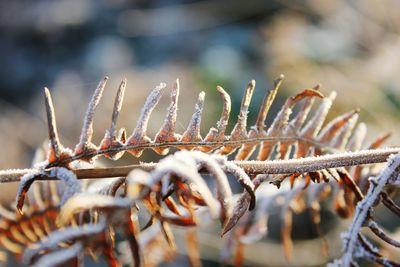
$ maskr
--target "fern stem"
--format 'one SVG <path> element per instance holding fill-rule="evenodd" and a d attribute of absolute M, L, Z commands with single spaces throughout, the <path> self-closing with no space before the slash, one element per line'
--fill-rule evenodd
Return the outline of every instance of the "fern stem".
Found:
<path fill-rule="evenodd" d="M 243 170 L 248 174 L 279 174 L 302 173 L 316 171 L 331 168 L 336 168 L 386 162 L 390 155 L 400 153 L 400 147 L 387 148 L 367 150 L 363 150 L 355 152 L 349 152 L 297 159 L 281 160 L 257 161 L 231 161 Z M 127 176 L 130 171 L 136 168 L 140 168 L 149 171 L 155 168 L 156 163 L 140 163 L 142 164 L 115 167 L 101 168 L 91 169 L 93 168 L 73 170 L 79 179 L 86 179 L 116 177 Z M 20 170 L 14 170 L 0 171 L 0 183 L 19 182 L 20 177 L 33 169 L 22 169 Z M 39 180 L 52 180 L 54 179 L 43 175 Z"/>
<path fill-rule="evenodd" d="M 57 161 L 58 162 L 50 163 L 46 167 L 54 167 L 60 165 L 64 165 L 71 162 L 85 158 L 90 158 L 102 155 L 113 153 L 121 152 L 131 150 L 139 150 L 147 149 L 162 148 L 185 147 L 189 149 L 191 147 L 207 147 L 212 148 L 224 146 L 228 145 L 235 146 L 240 146 L 244 144 L 251 143 L 256 143 L 264 141 L 264 142 L 268 141 L 276 143 L 277 142 L 300 142 L 311 145 L 317 148 L 334 153 L 338 152 L 338 150 L 331 147 L 328 147 L 324 144 L 319 143 L 307 138 L 297 137 L 299 136 L 279 137 L 272 137 L 266 136 L 264 137 L 248 138 L 240 140 L 233 140 L 211 141 L 194 141 L 190 142 L 174 141 L 176 142 L 150 143 L 128 144 L 122 146 L 96 150 L 97 151 L 88 151 L 84 154 L 75 155 L 70 157 L 66 157 Z"/>

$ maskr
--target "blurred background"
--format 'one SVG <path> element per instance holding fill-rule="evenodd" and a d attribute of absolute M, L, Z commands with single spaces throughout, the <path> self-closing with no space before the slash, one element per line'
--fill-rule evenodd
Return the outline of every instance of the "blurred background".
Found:
<path fill-rule="evenodd" d="M 78 140 L 82 121 L 89 99 L 100 79 L 107 75 L 110 79 L 95 119 L 95 143 L 99 143 L 110 123 L 113 100 L 118 84 L 124 76 L 129 80 L 119 125 L 127 128 L 129 135 L 135 125 L 142 104 L 152 88 L 164 81 L 170 89 L 175 79 L 179 77 L 181 84 L 180 110 L 178 116 L 178 132 L 184 131 L 193 111 L 197 95 L 201 91 L 206 91 L 205 115 L 201 125 L 203 135 L 216 123 L 221 110 L 221 102 L 215 88 L 218 84 L 231 94 L 233 105 L 232 119 L 236 117 L 244 88 L 250 79 L 256 79 L 257 85 L 250 115 L 250 125 L 254 121 L 263 93 L 282 72 L 286 77 L 273 110 L 274 115 L 286 97 L 300 90 L 321 83 L 323 94 L 334 90 L 339 93 L 329 117 L 360 107 L 361 121 L 367 122 L 370 139 L 384 132 L 394 133 L 388 144 L 398 144 L 400 105 L 400 2 L 395 0 L 357 0 L 353 1 L 335 0 L 268 1 L 262 0 L 214 0 L 138 0 L 134 1 L 120 0 L 47 0 L 27 1 L 0 1 L 0 169 L 29 167 L 36 148 L 46 140 L 47 134 L 44 117 L 43 86 L 49 87 L 52 93 L 62 142 L 72 149 Z M 154 112 L 148 134 L 153 137 L 161 125 L 169 99 L 169 90 Z M 145 154 L 145 160 L 154 160 L 154 153 Z M 127 156 L 125 163 L 138 161 Z"/>

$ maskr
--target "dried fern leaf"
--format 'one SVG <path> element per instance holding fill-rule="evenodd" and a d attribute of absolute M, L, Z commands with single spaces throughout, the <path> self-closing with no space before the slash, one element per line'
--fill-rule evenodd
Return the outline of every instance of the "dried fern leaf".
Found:
<path fill-rule="evenodd" d="M 149 122 L 150 116 L 155 107 L 158 103 L 161 98 L 163 92 L 166 87 L 166 84 L 162 83 L 154 89 L 147 98 L 145 103 L 141 111 L 137 124 L 130 137 L 128 137 L 127 144 L 131 146 L 137 145 L 141 145 L 146 144 L 151 142 L 151 139 L 146 135 L 147 131 L 147 126 Z M 144 149 L 129 149 L 128 152 L 134 156 L 139 157 Z"/>
<path fill-rule="evenodd" d="M 97 107 L 99 103 L 106 85 L 108 78 L 109 77 L 105 77 L 99 84 L 96 89 L 89 103 L 85 116 L 83 123 L 82 129 L 79 142 L 76 146 L 75 151 L 74 150 L 75 155 L 80 155 L 92 152 L 97 150 L 97 147 L 91 142 L 93 133 L 93 125 L 94 115 Z"/>
<path fill-rule="evenodd" d="M 122 106 L 124 94 L 126 87 L 127 81 L 125 78 L 120 84 L 117 93 L 114 104 L 110 129 L 106 132 L 104 137 L 100 145 L 100 150 L 106 150 L 112 148 L 118 147 L 122 147 L 126 141 L 126 133 L 125 129 L 121 129 L 117 137 L 117 127 L 116 129 L 117 122 Z M 115 153 L 106 153 L 105 156 L 111 159 L 116 160 L 120 158 L 123 154 L 123 152 L 119 152 Z"/>
<path fill-rule="evenodd" d="M 175 225 L 187 227 L 199 224 L 198 210 L 208 209 L 213 219 L 220 219 L 222 226 L 221 236 L 228 233 L 229 249 L 235 252 L 234 262 L 240 265 L 243 261 L 245 244 L 257 240 L 266 234 L 269 208 L 275 203 L 275 197 L 284 198 L 281 216 L 284 223 L 281 230 L 285 254 L 290 260 L 292 247 L 291 232 L 293 213 L 303 212 L 307 207 L 311 212 L 312 227 L 319 233 L 320 215 L 320 202 L 333 194 L 338 214 L 352 216 L 354 210 L 377 236 L 392 246 L 398 247 L 398 242 L 389 236 L 371 219 L 365 220 L 368 213 L 358 207 L 365 205 L 372 206 L 380 201 L 397 214 L 399 209 L 393 201 L 382 189 L 382 184 L 399 184 L 398 167 L 390 167 L 391 176 L 383 182 L 373 179 L 369 192 L 364 197 L 363 184 L 374 170 L 361 164 L 383 162 L 391 154 L 399 152 L 399 148 L 377 149 L 388 136 L 380 137 L 370 145 L 370 150 L 359 151 L 365 143 L 366 128 L 364 123 L 357 124 L 358 109 L 339 116 L 324 126 L 324 122 L 336 95 L 335 91 L 324 98 L 319 85 L 311 89 L 306 89 L 287 99 L 269 127 L 264 126 L 266 117 L 283 79 L 281 75 L 266 93 L 254 125 L 247 131 L 249 105 L 255 88 L 255 80 L 250 81 L 245 90 L 236 124 L 230 134 L 225 133 L 230 115 L 231 103 L 229 94 L 221 87 L 216 87 L 223 100 L 222 112 L 216 128 L 211 128 L 203 139 L 200 131 L 205 95 L 203 91 L 199 94 L 194 113 L 185 132 L 181 134 L 176 132 L 176 124 L 179 95 L 179 80 L 176 80 L 170 95 L 171 100 L 163 125 L 153 139 L 146 134 L 152 112 L 159 102 L 166 87 L 163 83 L 152 90 L 145 103 L 132 133 L 127 139 L 125 129 L 117 130 L 117 121 L 121 110 L 126 84 L 125 78 L 121 83 L 116 94 L 110 127 L 106 132 L 99 146 L 92 143 L 94 115 L 108 78 L 101 81 L 94 93 L 87 109 L 80 138 L 74 152 L 64 148 L 58 138 L 54 109 L 49 91 L 45 88 L 45 100 L 48 122 L 50 147 L 47 160 L 32 169 L 0 172 L 1 182 L 7 182 L 22 179 L 17 196 L 17 208 L 24 215 L 12 216 L 5 210 L 0 210 L 0 242 L 2 246 L 18 255 L 22 254 L 25 246 L 41 248 L 32 252 L 29 262 L 36 265 L 45 264 L 59 255 L 59 262 L 79 264 L 83 250 L 96 259 L 100 251 L 110 266 L 119 266 L 120 262 L 114 251 L 116 230 L 122 232 L 129 245 L 131 259 L 137 267 L 146 261 L 142 237 L 155 227 L 173 251 L 175 244 L 171 226 Z M 154 163 L 112 168 L 95 168 L 82 166 L 83 161 L 92 161 L 102 155 L 117 161 L 126 151 L 137 157 L 147 148 L 165 156 L 171 148 L 183 150 Z M 386 260 L 359 232 L 361 225 L 358 220 L 346 245 L 352 252 L 350 258 L 343 257 L 350 264 L 355 263 L 354 251 L 366 259 L 382 264 L 396 264 Z M 279 187 L 289 182 L 292 189 L 280 189 L 279 194 L 256 198 L 256 191 L 261 184 L 269 182 Z M 235 204 L 228 180 L 228 175 L 236 179 L 244 190 Z M 150 217 L 149 222 L 140 229 L 137 203 L 143 203 Z M 37 242 L 46 236 L 53 237 L 62 232 L 64 227 L 64 235 L 56 244 L 45 248 Z M 88 188 L 77 180 L 83 178 L 100 178 L 119 177 L 109 181 L 92 183 Z M 35 180 L 53 180 L 63 180 L 68 186 L 62 189 L 60 183 L 48 182 L 33 190 L 28 190 Z M 202 174 L 207 174 L 215 180 L 216 194 L 209 188 Z M 102 222 L 105 226 L 96 233 L 84 230 L 87 225 L 98 227 Z M 190 253 L 193 264 L 198 264 L 198 257 L 193 244 L 189 244 L 192 249 Z M 311 115 L 313 103 L 320 98 L 324 99 Z M 235 162 L 220 155 L 234 154 Z M 30 203 L 24 206 L 24 199 L 29 191 Z M 246 161 L 252 156 L 256 156 L 259 161 Z M 260 149 L 257 155 L 253 155 L 258 145 Z M 74 230 L 83 234 L 74 237 Z M 298 113 L 292 113 L 299 104 Z M 391 157 L 389 165 L 396 161 Z M 332 152 L 341 154 L 326 155 Z M 375 199 L 368 202 L 366 198 Z"/>

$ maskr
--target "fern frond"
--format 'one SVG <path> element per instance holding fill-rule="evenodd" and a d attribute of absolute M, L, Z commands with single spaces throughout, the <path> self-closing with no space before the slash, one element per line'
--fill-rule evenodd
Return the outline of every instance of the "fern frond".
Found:
<path fill-rule="evenodd" d="M 243 262 L 245 244 L 258 240 L 267 233 L 268 214 L 278 198 L 282 200 L 280 216 L 282 220 L 281 234 L 285 256 L 290 259 L 292 252 L 292 214 L 310 210 L 312 226 L 318 234 L 321 222 L 320 203 L 329 197 L 333 198 L 336 213 L 344 218 L 354 216 L 354 223 L 345 239 L 345 253 L 340 263 L 347 267 L 359 256 L 382 264 L 386 261 L 359 231 L 364 224 L 381 239 L 397 248 L 400 243 L 392 238 L 370 217 L 373 204 L 381 202 L 398 215 L 400 209 L 382 187 L 388 184 L 398 185 L 398 158 L 390 155 L 400 153 L 400 147 L 378 148 L 389 136 L 381 136 L 369 145 L 365 145 L 366 125 L 358 122 L 358 110 L 353 110 L 337 117 L 325 124 L 325 120 L 336 96 L 335 91 L 324 97 L 318 85 L 287 98 L 269 126 L 264 125 L 266 118 L 284 78 L 282 74 L 266 92 L 254 125 L 248 130 L 248 112 L 255 86 L 254 79 L 248 83 L 243 96 L 238 117 L 231 133 L 226 134 L 231 108 L 231 97 L 221 86 L 216 87 L 223 103 L 221 115 L 215 128 L 211 128 L 203 139 L 200 129 L 205 98 L 204 91 L 199 94 L 193 115 L 185 131 L 181 134 L 176 132 L 176 125 L 180 85 L 176 79 L 170 95 L 171 100 L 162 127 L 152 139 L 146 130 L 152 114 L 167 87 L 163 82 L 153 89 L 146 100 L 133 131 L 128 138 L 124 128 L 118 130 L 116 125 L 122 106 L 127 80 L 121 82 L 116 94 L 110 127 L 98 146 L 92 143 L 93 119 L 107 82 L 107 76 L 100 82 L 89 103 L 78 144 L 73 151 L 63 146 L 58 137 L 54 108 L 49 90 L 45 88 L 45 102 L 49 132 L 49 152 L 46 160 L 31 169 L 0 171 L 0 183 L 20 181 L 17 197 L 16 213 L 0 208 L 1 221 L 0 242 L 3 247 L 19 256 L 23 254 L 26 263 L 39 265 L 47 264 L 55 259 L 60 263 L 79 263 L 83 252 L 95 258 L 102 255 L 110 266 L 119 266 L 121 261 L 115 250 L 115 234 L 120 233 L 128 244 L 130 256 L 137 267 L 146 261 L 145 250 L 160 242 L 159 237 L 174 250 L 175 242 L 170 226 L 195 226 L 200 223 L 203 210 L 222 223 L 221 235 L 228 240 L 224 255 L 226 261 L 235 252 L 234 262 L 239 265 Z M 109 168 L 97 168 L 83 164 L 92 163 L 101 155 L 116 161 L 126 152 L 138 157 L 147 149 L 166 156 L 171 149 L 179 151 L 157 162 Z M 389 168 L 371 182 L 367 193 L 368 178 L 378 173 L 365 165 L 386 162 L 389 157 Z M 187 236 L 190 258 L 194 264 L 199 264 L 194 232 L 189 232 Z M 228 177 L 235 178 L 244 191 L 235 203 Z M 261 185 L 283 187 L 274 193 L 265 194 L 259 189 Z M 215 194 L 206 182 L 203 173 L 215 180 Z M 138 205 L 143 206 L 148 218 L 144 224 L 138 220 L 144 211 L 137 209 Z M 87 185 L 79 179 L 110 178 Z M 317 99 L 323 99 L 314 111 L 312 106 Z M 64 186 L 47 180 L 64 181 Z M 33 182 L 46 179 L 40 186 Z M 299 105 L 298 113 L 293 114 L 293 109 Z M 30 202 L 24 204 L 27 195 Z M 225 156 L 232 155 L 233 161 Z M 327 250 L 325 242 L 322 247 Z"/>
<path fill-rule="evenodd" d="M 89 104 L 84 121 L 81 136 L 73 154 L 62 152 L 66 154 L 61 158 L 59 150 L 56 157 L 48 157 L 48 167 L 62 166 L 81 159 L 89 161 L 100 155 L 104 155 L 110 158 L 118 159 L 126 151 L 135 156 L 140 156 L 143 150 L 151 149 L 160 154 L 166 154 L 170 148 L 187 149 L 195 148 L 204 151 L 214 151 L 220 154 L 231 154 L 239 149 L 235 159 L 240 160 L 248 159 L 253 153 L 257 145 L 261 145 L 257 158 L 263 161 L 269 157 L 273 148 L 279 145 L 282 159 L 289 154 L 288 147 L 295 143 L 302 152 L 297 153 L 298 157 L 306 155 L 309 148 L 316 146 L 320 148 L 330 149 L 325 139 L 321 140 L 316 136 L 330 107 L 335 94 L 326 99 L 314 116 L 307 125 L 303 126 L 315 97 L 322 97 L 318 86 L 313 89 L 307 89 L 295 96 L 288 99 L 276 117 L 272 125 L 266 128 L 264 122 L 279 87 L 284 79 L 282 74 L 274 83 L 273 88 L 266 93 L 254 126 L 247 132 L 247 123 L 248 111 L 252 95 L 255 89 L 255 81 L 250 82 L 245 91 L 237 121 L 230 135 L 225 134 L 226 127 L 230 116 L 230 96 L 220 87 L 216 87 L 223 100 L 223 110 L 216 129 L 212 127 L 204 139 L 201 135 L 200 128 L 202 108 L 204 101 L 204 93 L 200 94 L 193 116 L 185 132 L 181 134 L 175 133 L 179 92 L 179 81 L 175 82 L 174 88 L 171 93 L 171 102 L 163 126 L 152 140 L 146 133 L 151 113 L 160 100 L 167 85 L 161 84 L 152 91 L 143 107 L 135 128 L 130 136 L 126 139 L 125 130 L 121 129 L 119 136 L 116 136 L 116 123 L 122 104 L 126 81 L 121 82 L 115 100 L 111 126 L 98 147 L 91 143 L 94 113 L 104 90 L 107 78 L 100 82 Z M 50 93 L 46 90 L 47 106 L 51 106 L 48 110 L 49 129 L 51 146 L 61 147 L 56 133 L 54 109 L 52 107 Z M 306 99 L 303 107 L 296 117 L 289 121 L 293 106 L 302 99 Z"/>

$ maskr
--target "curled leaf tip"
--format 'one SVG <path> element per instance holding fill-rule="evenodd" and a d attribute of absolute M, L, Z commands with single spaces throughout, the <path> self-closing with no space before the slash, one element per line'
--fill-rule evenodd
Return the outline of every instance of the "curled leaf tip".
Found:
<path fill-rule="evenodd" d="M 249 208 L 248 210 L 250 211 L 254 209 L 256 205 L 256 197 L 254 191 L 251 191 L 251 193 L 248 191 L 250 194 L 251 200 L 250 198 Z"/>

